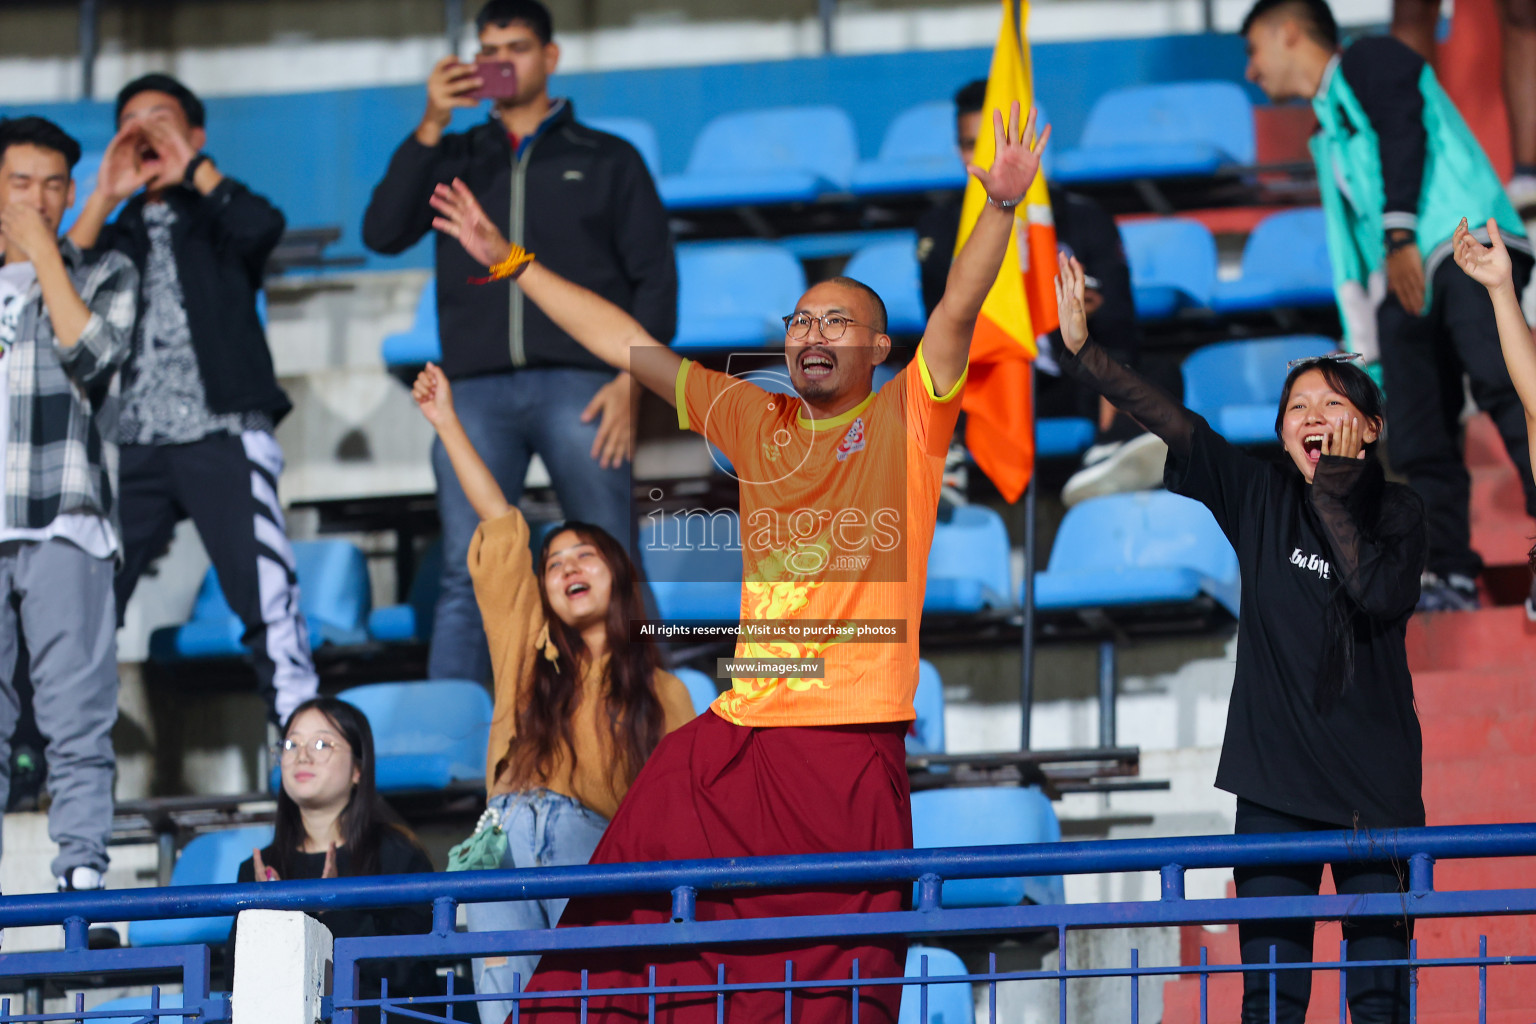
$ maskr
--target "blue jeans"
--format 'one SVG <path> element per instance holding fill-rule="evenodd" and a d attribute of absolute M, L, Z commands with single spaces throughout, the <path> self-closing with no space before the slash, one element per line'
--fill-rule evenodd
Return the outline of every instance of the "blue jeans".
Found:
<path fill-rule="evenodd" d="M 609 822 L 571 797 L 540 789 L 494 796 L 488 803 L 497 813 L 509 843 L 500 868 L 507 869 L 586 864 Z M 551 899 L 466 904 L 468 930 L 475 932 L 555 928 L 568 900 Z M 473 970 L 476 993 L 512 993 L 515 973 L 525 989 L 540 958 L 532 955 L 474 959 Z M 481 1024 L 503 1024 L 513 1008 L 510 1001 L 478 1002 Z"/>
<path fill-rule="evenodd" d="M 510 502 L 518 502 L 531 455 L 537 452 L 548 470 L 564 516 L 601 526 L 632 551 L 631 465 L 605 470 L 589 454 L 599 427 L 598 419 L 583 424 L 579 416 L 599 389 L 614 378 L 610 371 L 550 368 L 468 378 L 453 382 L 455 408 L 468 436 Z M 443 538 L 444 566 L 428 660 L 428 677 L 492 682 L 489 652 L 466 561 L 479 518 L 465 496 L 440 441 L 433 442 L 432 459 Z"/>

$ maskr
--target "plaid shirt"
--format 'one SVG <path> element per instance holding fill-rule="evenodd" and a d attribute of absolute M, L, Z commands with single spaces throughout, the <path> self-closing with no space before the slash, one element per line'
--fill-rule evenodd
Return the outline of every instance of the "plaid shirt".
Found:
<path fill-rule="evenodd" d="M 8 375 L 11 422 L 6 450 L 4 493 L 7 523 L 22 528 L 44 529 L 62 512 L 96 513 L 107 517 L 116 530 L 117 447 L 111 442 L 116 418 L 117 370 L 130 351 L 139 274 L 126 257 L 113 251 L 88 259 L 66 238 L 58 243 L 72 283 L 92 315 L 74 347 L 59 347 L 38 284 L 34 282 L 20 317 L 15 342 L 0 366 Z"/>

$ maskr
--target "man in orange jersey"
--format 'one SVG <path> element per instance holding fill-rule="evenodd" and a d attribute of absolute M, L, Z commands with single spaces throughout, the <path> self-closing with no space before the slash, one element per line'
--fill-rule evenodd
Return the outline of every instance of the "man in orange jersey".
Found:
<path fill-rule="evenodd" d="M 813 286 L 786 317 L 785 362 L 799 401 L 684 360 L 647 335 L 631 316 L 510 247 L 461 183 L 437 187 L 435 225 L 498 275 L 515 276 L 524 293 L 577 342 L 676 406 L 681 427 L 698 432 L 722 450 L 740 479 L 744 580 L 737 662 L 786 659 L 787 666 L 741 672 L 709 711 L 662 742 L 622 803 L 591 860 L 600 863 L 909 848 L 912 828 L 902 740 L 918 680 L 918 631 L 943 463 L 958 411 L 974 324 L 1004 258 L 1015 212 L 1035 175 L 1049 130 L 1035 140 L 1033 113 L 1022 128 L 1016 103 L 1008 125 L 994 112 L 995 158 L 989 170 L 970 166 L 990 198 L 952 271 L 912 363 L 876 394 L 872 389 L 873 368 L 890 354 L 883 302 L 867 285 L 842 277 Z M 787 958 L 799 979 L 849 979 L 856 961 L 862 978 L 900 976 L 900 942 L 805 947 L 608 956 L 587 978 L 594 989 L 643 985 L 651 965 L 662 985 L 712 985 L 722 964 L 729 983 L 782 981 Z M 906 896 L 902 888 L 698 898 L 698 920 L 897 910 Z M 665 901 L 572 901 L 561 925 L 669 920 Z M 847 1020 L 851 993 L 843 990 L 795 990 L 796 1021 Z M 729 1020 L 757 1020 L 784 1013 L 782 992 L 736 992 L 729 996 Z M 546 956 L 529 990 L 561 990 L 580 986 L 577 956 Z M 646 997 L 588 999 L 588 1020 L 644 1020 Z M 657 999 L 672 1021 L 715 1020 L 715 996 L 707 994 Z M 861 1020 L 896 1021 L 900 988 L 888 985 L 860 992 Z M 574 1020 L 574 1002 L 525 1003 L 523 1020 Z"/>

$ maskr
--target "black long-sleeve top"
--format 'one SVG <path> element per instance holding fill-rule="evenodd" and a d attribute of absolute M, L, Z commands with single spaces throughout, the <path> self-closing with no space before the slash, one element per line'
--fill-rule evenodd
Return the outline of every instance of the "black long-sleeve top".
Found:
<path fill-rule="evenodd" d="M 676 330 L 678 280 L 668 219 L 641 155 L 627 141 L 577 122 L 571 102 L 561 99 L 537 133 L 514 141 L 495 117 L 463 133 L 446 133 L 435 147 L 422 146 L 412 134 L 400 142 L 365 211 L 361 237 L 370 249 L 385 254 L 401 253 L 430 231 L 435 212 L 428 203 L 435 185 L 461 178 L 508 240 L 524 246 L 552 270 L 627 310 L 655 339 L 668 344 Z M 451 379 L 535 367 L 611 368 L 580 346 L 506 280 L 477 285 L 469 282 L 486 274 L 454 238 L 436 234 L 436 295 L 443 369 Z"/>
<path fill-rule="evenodd" d="M 430 906 L 353 910 L 334 910 L 313 914 L 337 939 L 389 935 L 425 934 L 433 930 Z M 359 998 L 379 999 L 382 979 L 388 977 L 390 996 L 428 996 L 442 993 L 432 968 L 414 961 L 397 960 L 363 966 Z M 379 875 L 429 873 L 435 870 L 427 856 L 415 842 L 396 829 L 385 826 L 382 830 L 378 852 Z M 293 860 L 297 869 L 290 880 L 322 878 L 326 855 L 322 853 L 298 853 Z M 350 853 L 344 845 L 336 850 L 338 876 L 351 876 Z M 246 859 L 239 867 L 236 882 L 249 883 L 255 880 L 254 859 Z M 377 1009 L 357 1010 L 357 1018 L 365 1024 L 381 1020 Z M 232 929 L 228 947 L 231 965 L 236 937 Z M 263 851 L 265 861 L 273 855 L 270 847 Z"/>
<path fill-rule="evenodd" d="M 1241 573 L 1241 602 L 1234 683 L 1216 786 L 1263 806 L 1342 827 L 1402 827 L 1423 825 L 1422 745 L 1405 645 L 1406 626 L 1417 602 L 1427 546 L 1422 502 L 1409 487 L 1386 482 L 1377 460 L 1322 456 L 1310 487 L 1299 472 L 1243 454 L 1214 432 L 1203 419 L 1173 401 L 1090 340 L 1075 358 L 1064 352 L 1063 370 L 1096 389 L 1170 445 L 1164 481 L 1169 489 L 1206 504 L 1235 549 Z M 1320 707 L 1317 697 L 1330 601 L 1341 601 L 1354 645 L 1354 672 L 1335 701 Z"/>

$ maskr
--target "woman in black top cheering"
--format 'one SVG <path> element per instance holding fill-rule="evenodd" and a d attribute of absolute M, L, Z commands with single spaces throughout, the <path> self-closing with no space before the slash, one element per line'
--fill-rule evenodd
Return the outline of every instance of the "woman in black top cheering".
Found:
<path fill-rule="evenodd" d="M 1422 746 L 1405 646 L 1406 625 L 1417 601 L 1428 546 L 1422 503 L 1409 487 L 1387 482 L 1370 449 L 1384 429 L 1380 393 L 1365 372 L 1339 359 L 1321 358 L 1294 365 L 1282 390 L 1275 430 L 1293 466 L 1276 465 L 1239 452 L 1197 416 L 1115 361 L 1087 337 L 1082 269 L 1075 259 L 1061 258 L 1056 286 L 1064 345 L 1063 370 L 1097 390 L 1168 444 L 1166 487 L 1206 504 L 1235 549 L 1241 572 L 1241 602 L 1234 684 L 1216 786 L 1237 795 L 1237 833 L 1423 826 Z M 1346 971 L 1346 988 L 1354 1024 L 1408 1020 L 1408 971 L 1396 968 L 1354 968 Z M 1312 961 L 1314 924 L 1307 921 L 1242 922 L 1239 928 L 1244 963 L 1289 962 Z M 1405 959 L 1412 923 L 1401 917 L 1344 921 L 1351 960 Z M 1321 866 L 1236 869 L 1239 897 L 1317 894 Z M 1405 889 L 1406 865 L 1392 861 L 1333 865 L 1336 891 L 1354 894 Z M 1275 972 L 1279 1024 L 1303 1021 L 1310 994 L 1310 971 Z M 1245 973 L 1244 1023 L 1269 1020 L 1269 972 Z"/>
<path fill-rule="evenodd" d="M 291 880 L 432 872 L 432 864 L 414 837 L 377 793 L 374 782 L 374 743 L 367 717 L 352 705 L 332 697 L 315 697 L 298 706 L 288 720 L 284 739 L 278 746 L 282 783 L 278 796 L 273 842 L 239 867 L 238 882 Z M 334 910 L 314 914 L 336 938 L 430 933 L 430 906 L 369 910 Z M 379 999 L 382 979 L 388 977 L 390 996 L 426 996 L 441 993 L 430 966 L 399 960 L 363 967 L 360 998 Z M 355 1013 L 359 1022 L 379 1021 L 379 1010 L 369 1008 Z M 235 944 L 232 932 L 229 948 L 232 954 Z"/>

